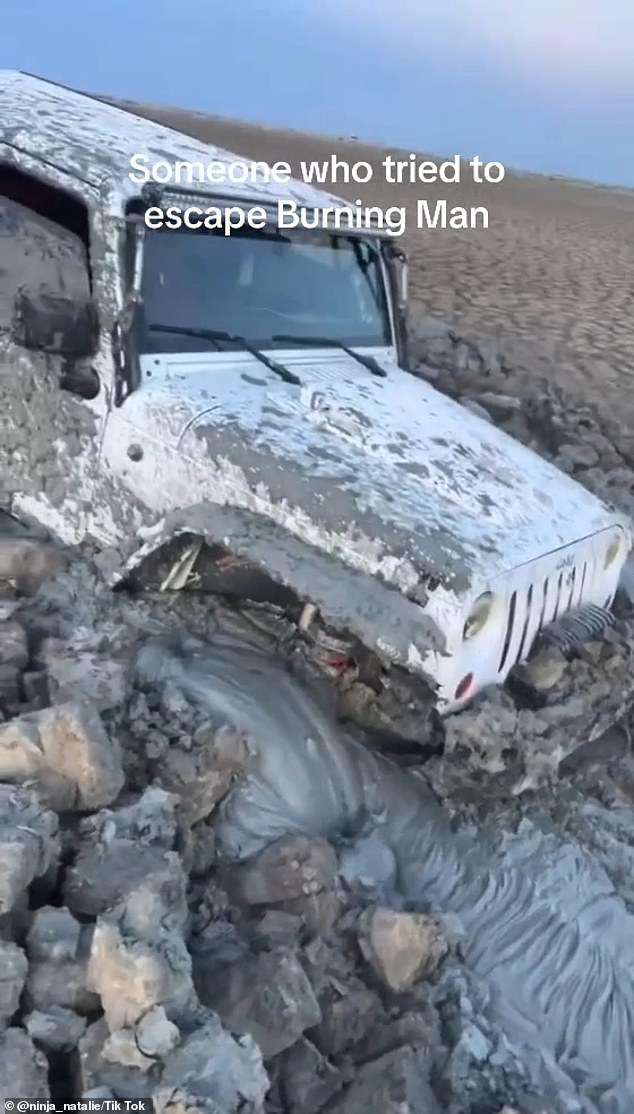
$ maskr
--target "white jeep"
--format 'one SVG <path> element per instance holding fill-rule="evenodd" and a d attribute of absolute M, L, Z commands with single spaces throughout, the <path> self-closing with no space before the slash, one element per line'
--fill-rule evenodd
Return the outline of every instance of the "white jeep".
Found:
<path fill-rule="evenodd" d="M 457 711 L 487 684 L 502 683 L 549 623 L 582 608 L 610 608 L 632 540 L 631 524 L 559 470 L 408 371 L 405 322 L 406 266 L 393 238 L 370 231 L 280 231 L 273 218 L 275 203 L 289 196 L 312 211 L 341 202 L 296 181 L 286 190 L 265 181 L 215 194 L 213 187 L 163 188 L 162 206 L 260 204 L 272 213 L 266 228 L 224 235 L 208 231 L 148 229 L 145 217 L 151 199 L 130 180 L 131 159 L 236 163 L 240 159 L 119 109 L 19 72 L 0 72 L 0 505 L 22 521 L 42 524 L 67 545 L 88 542 L 109 553 L 112 584 L 138 573 L 142 582 L 175 589 L 192 586 L 278 609 L 314 650 L 325 670 L 340 677 L 372 658 L 375 686 L 388 688 L 396 677 L 433 691 L 440 712 Z"/>

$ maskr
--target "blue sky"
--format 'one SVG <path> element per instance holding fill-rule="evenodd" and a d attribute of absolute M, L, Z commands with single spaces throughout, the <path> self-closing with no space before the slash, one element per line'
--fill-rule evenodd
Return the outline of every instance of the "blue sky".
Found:
<path fill-rule="evenodd" d="M 336 134 L 350 134 L 415 150 L 498 159 L 509 166 L 634 186 L 634 0 L 313 0 L 182 0 L 177 4 L 159 0 L 3 0 L 0 67 L 26 69 L 85 89 L 256 121 Z"/>

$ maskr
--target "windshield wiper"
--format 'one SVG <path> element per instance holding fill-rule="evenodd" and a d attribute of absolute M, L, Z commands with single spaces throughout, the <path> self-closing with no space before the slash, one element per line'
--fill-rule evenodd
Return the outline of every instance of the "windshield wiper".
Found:
<path fill-rule="evenodd" d="M 276 334 L 272 339 L 277 342 L 284 343 L 293 343 L 317 347 L 332 347 L 340 349 L 366 367 L 370 372 L 378 377 L 385 378 L 387 374 L 383 367 L 372 357 L 359 353 L 344 343 L 334 338 L 289 335 L 283 334 Z"/>
<path fill-rule="evenodd" d="M 200 327 L 177 326 L 158 324 L 148 324 L 149 331 L 177 334 L 204 339 L 220 343 L 224 342 L 239 344 L 265 366 L 286 382 L 295 385 L 301 386 L 301 381 L 296 375 L 261 351 L 258 347 L 253 345 L 242 336 L 229 334 L 228 332 Z"/>

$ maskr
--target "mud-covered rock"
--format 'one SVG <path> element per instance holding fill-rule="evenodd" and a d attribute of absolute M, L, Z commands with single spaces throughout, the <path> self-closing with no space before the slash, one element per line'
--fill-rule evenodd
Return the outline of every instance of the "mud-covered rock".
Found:
<path fill-rule="evenodd" d="M 81 930 L 81 925 L 67 908 L 46 905 L 35 912 L 27 937 L 27 949 L 30 960 L 59 962 L 75 959 L 79 953 Z"/>
<path fill-rule="evenodd" d="M 282 947 L 250 957 L 241 962 L 228 964 L 221 970 L 210 964 L 203 951 L 194 958 L 194 971 L 196 988 L 202 1002 L 216 1011 L 226 1026 L 234 1032 L 251 1035 L 261 1049 L 265 1058 L 273 1056 L 292 1045 L 305 1031 L 318 1024 L 321 1019 L 321 1012 L 310 982 L 297 956 L 292 950 Z"/>
<path fill-rule="evenodd" d="M 67 909 L 49 906 L 42 908 L 35 913 L 27 936 L 26 947 L 30 962 L 25 991 L 25 1005 L 30 1011 L 47 1014 L 58 1007 L 73 1011 L 82 1016 L 88 1016 L 99 1008 L 99 998 L 87 986 L 87 968 L 92 930 L 89 926 L 81 926 Z"/>
<path fill-rule="evenodd" d="M 329 1114 L 442 1114 L 442 1110 L 435 1097 L 426 1074 L 424 1063 L 412 1047 L 404 1047 L 388 1053 L 379 1059 L 358 1068 L 353 1082 L 348 1085 L 340 1095 L 334 1098 L 329 1108 Z"/>
<path fill-rule="evenodd" d="M 99 995 L 110 1030 L 130 1028 L 153 1006 L 162 1005 L 169 1017 L 189 1008 L 195 1000 L 191 974 L 191 958 L 182 937 L 177 933 L 157 927 L 150 941 L 126 934 L 122 927 L 122 912 L 101 916 L 94 930 L 88 970 L 88 987 Z"/>
<path fill-rule="evenodd" d="M 276 906 L 288 912 L 302 915 L 309 929 L 327 935 L 331 932 L 340 907 L 337 885 L 337 858 L 334 850 L 325 840 L 308 838 L 300 835 L 294 835 L 275 842 L 251 860 L 237 865 L 227 872 L 227 886 L 230 896 L 239 903 L 249 906 Z"/>
<path fill-rule="evenodd" d="M 73 913 L 96 918 L 103 912 L 122 903 L 125 908 L 125 929 L 144 939 L 152 938 L 160 926 L 165 927 L 168 923 L 178 930 L 183 930 L 187 919 L 186 879 L 179 856 L 174 852 L 151 846 L 145 846 L 132 840 L 115 838 L 109 843 L 96 845 L 81 852 L 72 867 L 66 871 L 63 892 L 67 906 Z"/>
<path fill-rule="evenodd" d="M 24 996 L 25 1005 L 28 1010 L 48 1013 L 53 1007 L 58 1006 L 72 1010 L 83 1016 L 88 1017 L 99 1009 L 100 1001 L 98 996 L 88 988 L 87 958 L 78 959 L 59 963 L 48 961 L 30 963 Z"/>
<path fill-rule="evenodd" d="M 305 949 L 303 960 L 321 1011 L 321 1020 L 306 1034 L 322 1054 L 328 1057 L 338 1057 L 347 1053 L 368 1035 L 373 1028 L 385 1022 L 387 1015 L 378 994 L 359 977 L 352 962 L 338 949 L 318 940 L 313 942 Z"/>
<path fill-rule="evenodd" d="M 129 669 L 125 660 L 114 660 L 107 647 L 102 650 L 94 645 L 96 633 L 87 631 L 82 638 L 80 631 L 70 640 L 52 638 L 44 639 L 38 650 L 37 663 L 46 674 L 51 703 L 58 705 L 79 701 L 88 703 L 99 712 L 106 712 L 120 707 L 126 700 L 130 684 Z"/>
<path fill-rule="evenodd" d="M 41 799 L 57 811 L 95 809 L 111 803 L 123 788 L 124 778 L 119 745 L 116 739 L 109 737 L 98 714 L 90 706 L 80 703 L 68 703 L 21 716 L 0 727 L 0 778 L 8 782 L 36 782 Z"/>
<path fill-rule="evenodd" d="M 50 1099 L 48 1076 L 48 1062 L 44 1054 L 36 1047 L 27 1033 L 22 1028 L 12 1027 L 0 1034 L 0 1100 L 25 1096 L 34 1100 Z"/>
<path fill-rule="evenodd" d="M 59 1006 L 54 1005 L 45 1013 L 36 1010 L 30 1013 L 24 1018 L 24 1025 L 34 1044 L 45 1053 L 55 1053 L 68 1052 L 75 1049 L 86 1028 L 87 1021 L 72 1010 Z"/>
<path fill-rule="evenodd" d="M 88 1026 L 79 1041 L 71 1063 L 72 1082 L 73 1090 L 84 1097 L 89 1094 L 99 1096 L 131 1099 L 150 1098 L 154 1089 L 158 1084 L 160 1068 L 158 1062 L 152 1062 L 142 1068 L 122 1063 L 103 1054 L 111 1035 L 107 1022 L 103 1017 Z M 116 1041 L 108 1046 L 111 1051 L 117 1047 Z"/>
<path fill-rule="evenodd" d="M 18 668 L 11 664 L 5 665 L 0 664 L 0 715 L 3 713 L 8 716 L 17 714 L 20 709 L 21 697 L 22 692 L 20 672 Z"/>
<path fill-rule="evenodd" d="M 0 916 L 11 912 L 22 901 L 24 892 L 33 880 L 44 877 L 56 864 L 60 851 L 59 822 L 54 812 L 43 807 L 36 793 L 28 789 L 0 784 Z"/>
<path fill-rule="evenodd" d="M 160 761 L 155 770 L 156 781 L 165 789 L 177 795 L 179 799 L 179 813 L 183 823 L 190 826 L 209 817 L 217 805 L 226 795 L 235 780 L 248 766 L 249 753 L 245 737 L 233 728 L 223 726 L 218 729 L 204 723 L 190 735 L 182 735 L 177 742 L 160 753 Z"/>
<path fill-rule="evenodd" d="M 161 1086 L 154 1094 L 155 1109 L 172 1112 L 184 1098 L 178 1096 L 187 1095 L 187 1109 L 193 1109 L 214 1110 L 206 1104 L 212 1102 L 221 1114 L 263 1114 L 265 1097 L 269 1087 L 269 1080 L 263 1065 L 261 1052 L 249 1035 L 236 1036 L 227 1032 L 218 1018 L 210 1015 L 203 1026 L 186 1038 L 182 1045 L 168 1057 L 162 1075 Z"/>
<path fill-rule="evenodd" d="M 17 621 L 9 621 L 0 624 L 0 666 L 12 666 L 17 671 L 23 670 L 29 662 L 29 652 L 26 631 Z"/>
<path fill-rule="evenodd" d="M 280 1091 L 288 1114 L 316 1114 L 327 1109 L 333 1097 L 344 1086 L 345 1076 L 308 1040 L 302 1037 L 282 1055 L 280 1067 Z"/>
<path fill-rule="evenodd" d="M 154 1059 L 164 1059 L 179 1044 L 180 1034 L 177 1026 L 170 1022 L 162 1006 L 152 1006 L 138 1021 L 135 1027 L 135 1041 L 140 1052 L 147 1057 Z"/>
<path fill-rule="evenodd" d="M 10 1022 L 18 1008 L 28 969 L 28 960 L 23 950 L 14 943 L 0 940 L 0 1029 Z"/>
<path fill-rule="evenodd" d="M 374 972 L 388 989 L 396 993 L 402 993 L 411 988 L 418 979 L 433 975 L 448 951 L 448 945 L 441 925 L 433 918 L 420 914 L 397 912 L 387 908 L 378 907 L 366 910 L 359 920 L 359 945 L 362 953 Z"/>
<path fill-rule="evenodd" d="M 107 844 L 115 838 L 132 841 L 137 845 L 162 847 L 166 850 L 173 850 L 179 829 L 176 811 L 179 797 L 151 784 L 139 795 L 124 801 L 114 809 L 102 809 L 96 814 L 82 818 L 78 829 L 85 842 Z"/>

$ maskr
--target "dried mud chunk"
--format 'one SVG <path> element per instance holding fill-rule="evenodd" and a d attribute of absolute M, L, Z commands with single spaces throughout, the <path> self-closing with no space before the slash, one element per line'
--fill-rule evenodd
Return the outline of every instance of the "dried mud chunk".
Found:
<path fill-rule="evenodd" d="M 291 913 L 302 915 L 308 928 L 326 936 L 331 933 L 340 909 L 339 896 L 337 892 L 337 857 L 332 847 L 324 839 L 310 839 L 301 835 L 293 835 L 277 841 L 251 860 L 231 868 L 227 873 L 227 886 L 230 894 L 238 903 L 253 906 L 278 906 Z"/>
<path fill-rule="evenodd" d="M 214 728 L 204 724 L 190 736 L 182 736 L 182 744 L 176 743 L 161 753 L 161 759 L 156 771 L 156 779 L 163 788 L 178 795 L 180 800 L 179 813 L 183 823 L 192 826 L 208 817 L 226 795 L 236 779 L 247 767 L 250 757 L 246 739 L 241 733 L 229 727 Z"/>
<path fill-rule="evenodd" d="M 0 784 L 0 915 L 8 913 L 19 905 L 27 888 L 34 879 L 44 876 L 58 859 L 60 847 L 58 818 L 53 812 L 43 808 L 36 795 L 30 790 Z"/>
<path fill-rule="evenodd" d="M 107 1059 L 104 1053 L 110 1034 L 106 1020 L 101 1018 L 88 1027 L 79 1041 L 72 1063 L 73 1080 L 75 1092 L 85 1098 L 91 1095 L 96 1098 L 106 1097 L 127 1098 L 150 1098 L 158 1081 L 158 1068 L 153 1066 L 147 1071 Z"/>
<path fill-rule="evenodd" d="M 59 1006 L 53 1006 L 45 1013 L 38 1011 L 33 1011 L 25 1017 L 24 1024 L 27 1031 L 36 1046 L 46 1053 L 69 1052 L 76 1047 L 86 1028 L 86 1019 L 69 1009 Z"/>
<path fill-rule="evenodd" d="M 145 789 L 142 794 L 121 804 L 114 809 L 102 809 L 97 814 L 83 818 L 80 823 L 80 831 L 83 837 L 96 842 L 116 838 L 134 841 L 135 845 L 162 847 L 166 850 L 173 850 L 178 831 L 178 823 L 176 813 L 178 798 L 175 794 L 171 794 L 157 786 L 153 785 Z"/>
<path fill-rule="evenodd" d="M 144 846 L 128 839 L 114 839 L 111 843 L 94 847 L 81 852 L 74 865 L 66 871 L 63 889 L 64 899 L 69 909 L 75 914 L 95 917 L 121 903 L 126 906 L 126 929 L 144 938 L 153 936 L 159 926 L 169 920 L 175 927 L 184 928 L 187 918 L 186 879 L 179 857 L 175 852 Z"/>
<path fill-rule="evenodd" d="M 14 621 L 4 622 L 0 627 L 0 666 L 13 666 L 17 671 L 25 668 L 29 660 L 29 654 L 26 634 L 22 626 Z"/>
<path fill-rule="evenodd" d="M 0 778 L 10 782 L 19 782 L 31 777 L 36 781 L 42 797 L 48 805 L 58 811 L 95 809 L 111 803 L 121 791 L 124 781 L 120 749 L 116 740 L 109 738 L 98 714 L 88 706 L 80 703 L 71 703 L 23 715 L 0 727 Z"/>
<path fill-rule="evenodd" d="M 195 959 L 195 977 L 197 989 L 202 1002 L 218 1012 L 224 1024 L 234 1032 L 251 1035 L 261 1049 L 265 1058 L 273 1056 L 289 1047 L 308 1029 L 318 1024 L 321 1018 L 321 1012 L 312 987 L 296 955 L 288 948 L 279 948 L 227 966 L 222 972 L 208 968 L 203 952 Z"/>
<path fill-rule="evenodd" d="M 184 1109 L 216 1110 L 225 1114 L 263 1114 L 265 1097 L 269 1087 L 269 1080 L 262 1062 L 262 1055 L 250 1036 L 235 1036 L 225 1030 L 218 1019 L 212 1015 L 202 1027 L 187 1038 L 180 1047 L 168 1057 L 163 1072 L 160 1091 L 153 1096 L 156 1111 L 176 1111 L 184 1101 Z"/>
<path fill-rule="evenodd" d="M 87 960 L 79 959 L 61 962 L 45 961 L 31 962 L 25 988 L 25 1004 L 28 1010 L 48 1013 L 54 1006 L 72 1010 L 82 1016 L 87 1016 L 99 1009 L 99 997 L 87 988 Z"/>
<path fill-rule="evenodd" d="M 28 966 L 27 958 L 23 950 L 14 943 L 0 940 L 0 1028 L 4 1027 L 12 1018 L 17 1011 L 27 974 Z"/>
<path fill-rule="evenodd" d="M 181 937 L 157 931 L 155 940 L 151 942 L 127 936 L 123 933 L 116 917 L 100 917 L 94 932 L 88 971 L 88 986 L 100 996 L 105 1016 L 111 1030 L 130 1028 L 153 1006 L 164 1005 L 167 1015 L 188 1008 L 195 999 L 191 977 L 191 959 Z"/>
<path fill-rule="evenodd" d="M 129 684 L 129 672 L 125 662 L 116 660 L 90 646 L 83 646 L 73 639 L 67 640 L 48 638 L 42 644 L 38 653 L 38 663 L 46 672 L 51 700 L 56 705 L 79 701 L 89 702 L 100 712 L 108 711 L 122 706 L 127 696 Z"/>
<path fill-rule="evenodd" d="M 283 1054 L 281 1069 L 281 1090 L 288 1114 L 315 1114 L 328 1108 L 327 1105 L 335 1094 L 343 1086 L 343 1078 L 339 1070 L 328 1061 L 310 1041 L 302 1038 Z"/>
<path fill-rule="evenodd" d="M 76 958 L 79 948 L 81 925 L 72 915 L 68 909 L 52 906 L 41 907 L 34 915 L 27 937 L 27 950 L 30 960 L 34 960 L 59 962 Z"/>
<path fill-rule="evenodd" d="M 141 1053 L 147 1057 L 164 1059 L 178 1045 L 180 1038 L 179 1029 L 168 1019 L 163 1006 L 154 1006 L 137 1023 L 135 1030 L 136 1043 Z"/>

